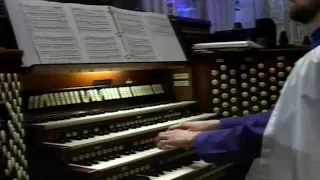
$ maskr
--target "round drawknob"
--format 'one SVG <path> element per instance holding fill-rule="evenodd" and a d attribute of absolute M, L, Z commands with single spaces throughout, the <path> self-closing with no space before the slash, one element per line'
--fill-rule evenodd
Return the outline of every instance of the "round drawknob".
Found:
<path fill-rule="evenodd" d="M 251 78 L 250 81 L 252 83 L 256 83 L 257 81 L 257 79 L 255 78 Z"/>
<path fill-rule="evenodd" d="M 227 89 L 228 87 L 228 85 L 226 84 L 222 84 L 221 87 L 223 89 Z"/>
<path fill-rule="evenodd" d="M 248 83 L 242 83 L 241 86 L 243 88 L 248 88 Z"/>
<path fill-rule="evenodd" d="M 284 77 L 284 72 L 278 72 L 278 77 Z"/>
<path fill-rule="evenodd" d="M 262 100 L 261 103 L 261 105 L 265 106 L 269 103 L 265 100 Z"/>
<path fill-rule="evenodd" d="M 256 74 L 257 72 L 257 70 L 253 68 L 252 68 L 248 71 L 252 74 Z"/>
<path fill-rule="evenodd" d="M 227 80 L 228 76 L 225 74 L 223 74 L 220 76 L 221 80 Z"/>
<path fill-rule="evenodd" d="M 283 68 L 284 66 L 284 64 L 282 63 L 277 63 L 277 67 L 279 68 Z"/>
<path fill-rule="evenodd" d="M 251 86 L 250 91 L 254 93 L 255 92 L 257 92 L 257 88 L 256 87 L 252 87 Z"/>
<path fill-rule="evenodd" d="M 237 98 L 235 97 L 233 97 L 230 99 L 232 103 L 236 103 L 237 102 Z"/>
<path fill-rule="evenodd" d="M 273 95 L 269 98 L 273 101 L 277 100 L 277 96 L 275 95 Z"/>
<path fill-rule="evenodd" d="M 218 104 L 220 101 L 220 99 L 216 98 L 215 98 L 211 101 L 215 104 Z"/>
<path fill-rule="evenodd" d="M 269 72 L 273 74 L 274 72 L 275 74 L 276 70 L 275 68 L 271 68 L 270 67 Z"/>
<path fill-rule="evenodd" d="M 270 82 L 276 82 L 276 78 L 275 77 L 271 77 L 269 78 Z"/>
<path fill-rule="evenodd" d="M 263 91 L 259 94 L 264 97 L 265 96 L 267 96 L 267 92 L 265 91 Z"/>
<path fill-rule="evenodd" d="M 227 66 L 225 65 L 221 65 L 220 68 L 221 71 L 226 71 L 227 70 Z"/>
<path fill-rule="evenodd" d="M 212 94 L 216 95 L 219 94 L 219 90 L 217 89 L 213 89 L 212 92 Z"/>
<path fill-rule="evenodd" d="M 230 79 L 230 84 L 234 84 L 232 85 L 236 84 L 237 80 L 236 82 L 236 79 Z"/>
<path fill-rule="evenodd" d="M 236 88 L 232 88 L 231 90 L 230 88 L 230 92 L 233 94 L 234 94 L 238 91 L 237 90 Z"/>
<path fill-rule="evenodd" d="M 266 83 L 262 82 L 259 82 L 259 87 L 263 87 L 262 88 L 266 86 Z"/>
<path fill-rule="evenodd" d="M 252 109 L 254 111 L 259 111 L 259 106 L 253 106 Z"/>
<path fill-rule="evenodd" d="M 229 103 L 225 102 L 223 104 L 222 102 L 222 107 L 225 108 L 229 107 Z"/>
<path fill-rule="evenodd" d="M 8 161 L 7 159 L 7 167 L 9 171 L 12 171 L 14 165 L 13 164 L 10 158 Z"/>
<path fill-rule="evenodd" d="M 234 106 L 230 109 L 234 112 L 237 112 L 238 111 L 238 107 Z"/>
<path fill-rule="evenodd" d="M 218 71 L 216 70 L 212 70 L 211 73 L 212 76 L 217 76 L 218 75 Z"/>
<path fill-rule="evenodd" d="M 242 97 L 248 97 L 249 93 L 248 95 L 248 92 L 243 92 L 242 95 Z"/>
<path fill-rule="evenodd" d="M 244 79 L 246 79 L 248 77 L 247 74 L 243 74 L 245 73 L 241 74 L 241 78 Z"/>
<path fill-rule="evenodd" d="M 277 89 L 277 87 L 275 86 L 271 86 L 270 89 L 272 91 L 276 91 Z"/>
<path fill-rule="evenodd" d="M 228 117 L 229 116 L 229 112 L 225 111 L 224 111 L 222 115 L 225 117 Z"/>
<path fill-rule="evenodd" d="M 211 81 L 212 85 L 218 85 L 219 83 L 219 81 L 215 79 Z"/>
<path fill-rule="evenodd" d="M 242 104 L 244 106 L 248 106 L 249 104 L 249 102 L 247 101 L 243 101 Z"/>
<path fill-rule="evenodd" d="M 263 69 L 264 68 L 264 64 L 263 63 L 259 63 L 258 66 L 259 69 Z"/>
<path fill-rule="evenodd" d="M 236 70 L 233 70 L 233 69 L 229 71 L 230 75 L 234 76 L 235 74 L 236 76 Z"/>
<path fill-rule="evenodd" d="M 243 115 L 248 115 L 249 113 L 249 111 L 245 110 L 244 112 L 243 110 Z"/>
<path fill-rule="evenodd" d="M 268 112 L 268 110 L 264 109 L 261 111 L 264 113 Z"/>
<path fill-rule="evenodd" d="M 230 96 L 226 93 L 224 93 L 220 96 L 225 99 L 229 97 Z"/>
<path fill-rule="evenodd" d="M 261 72 L 259 73 L 258 74 L 259 78 L 264 78 L 265 77 L 265 73 Z"/>
<path fill-rule="evenodd" d="M 292 67 L 288 66 L 287 68 L 286 66 L 286 71 L 289 72 L 293 71 L 292 70 Z"/>
<path fill-rule="evenodd" d="M 8 151 L 6 146 L 4 145 L 3 144 L 1 150 L 2 148 L 2 154 L 7 157 L 7 155 Z"/>
<path fill-rule="evenodd" d="M 5 143 L 7 139 L 5 131 L 1 130 L 0 133 L 1 142 L 4 143 Z"/>
<path fill-rule="evenodd" d="M 216 107 L 214 108 L 213 109 L 214 114 L 215 113 L 219 113 L 220 112 L 220 108 Z"/>
<path fill-rule="evenodd" d="M 10 172 L 12 172 L 7 169 L 5 169 L 4 172 L 5 176 L 8 177 L 10 176 Z"/>
<path fill-rule="evenodd" d="M 255 96 L 252 96 L 251 99 L 252 102 L 254 102 L 258 100 L 259 99 Z"/>
<path fill-rule="evenodd" d="M 9 142 L 9 147 L 12 151 L 13 149 L 14 143 L 12 139 L 10 139 Z"/>
<path fill-rule="evenodd" d="M 284 81 L 280 81 L 279 80 L 278 85 L 282 87 L 284 85 Z"/>

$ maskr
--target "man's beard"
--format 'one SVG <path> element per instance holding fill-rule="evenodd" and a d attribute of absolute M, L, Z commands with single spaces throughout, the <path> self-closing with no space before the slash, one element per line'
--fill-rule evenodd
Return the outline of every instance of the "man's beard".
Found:
<path fill-rule="evenodd" d="M 310 2 L 309 3 L 305 5 L 291 4 L 289 11 L 290 17 L 292 20 L 303 23 L 303 24 L 307 24 L 314 19 L 316 15 L 320 12 L 320 1 L 316 0 L 310 0 Z"/>

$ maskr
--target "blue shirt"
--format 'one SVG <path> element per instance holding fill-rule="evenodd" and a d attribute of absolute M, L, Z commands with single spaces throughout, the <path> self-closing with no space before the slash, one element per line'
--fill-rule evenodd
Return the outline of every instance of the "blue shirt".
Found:
<path fill-rule="evenodd" d="M 270 117 L 272 113 L 272 109 L 267 112 L 268 113 L 263 113 L 241 117 L 233 118 L 229 118 L 220 120 L 221 124 L 221 130 L 217 131 L 211 131 L 203 132 L 196 138 L 194 142 L 194 146 L 199 157 L 204 160 L 208 162 L 222 164 L 232 161 L 235 162 L 241 162 L 250 161 L 260 156 L 262 142 L 264 131 L 268 123 Z M 312 35 L 313 42 L 311 46 L 313 49 L 320 45 L 320 27 Z"/>

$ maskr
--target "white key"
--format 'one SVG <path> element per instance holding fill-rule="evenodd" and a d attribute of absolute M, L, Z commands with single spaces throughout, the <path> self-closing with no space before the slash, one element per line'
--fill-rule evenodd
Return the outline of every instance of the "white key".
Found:
<path fill-rule="evenodd" d="M 123 164 L 126 164 L 142 158 L 147 158 L 164 152 L 166 152 L 157 148 L 152 148 L 154 149 L 151 149 L 133 154 L 125 156 L 109 161 L 103 162 L 105 161 L 100 161 L 99 164 L 98 164 L 91 166 L 85 166 L 73 164 L 69 164 L 69 166 L 87 168 L 95 170 L 104 170 L 110 168 L 110 167 L 119 166 Z"/>
<path fill-rule="evenodd" d="M 43 123 L 34 124 L 34 126 L 38 126 L 43 127 L 46 129 L 52 129 L 66 127 L 76 125 L 91 123 L 96 122 L 103 121 L 111 119 L 120 118 L 124 117 L 137 115 L 154 112 L 171 109 L 176 108 L 184 107 L 195 103 L 195 101 L 184 101 L 182 102 L 172 103 L 153 106 L 139 108 L 120 111 L 114 112 L 95 115 L 83 117 L 67 119 L 59 121 L 55 121 Z"/>
<path fill-rule="evenodd" d="M 165 170 L 164 174 L 158 177 L 149 176 L 150 179 L 153 180 L 171 180 L 188 174 L 198 170 L 204 168 L 211 166 L 212 166 L 212 164 L 206 163 L 202 161 L 194 161 L 193 164 L 186 166 L 184 166 L 173 171 L 168 172 L 166 171 Z"/>
<path fill-rule="evenodd" d="M 144 133 L 148 131 L 154 131 L 160 129 L 166 128 L 173 125 L 185 122 L 193 121 L 202 120 L 213 117 L 215 114 L 211 114 L 207 113 L 209 114 L 203 114 L 195 116 L 174 120 L 167 122 L 140 127 L 141 128 L 131 129 L 115 133 L 107 134 L 109 135 L 96 136 L 92 138 L 80 140 L 75 140 L 71 142 L 63 144 L 45 142 L 44 144 L 66 147 L 70 147 L 71 149 L 75 149 L 88 146 L 93 145 L 99 144 L 107 142 L 116 138 L 121 138 L 119 137 L 125 138 L 125 136 L 129 136 L 133 134 L 142 133 Z"/>

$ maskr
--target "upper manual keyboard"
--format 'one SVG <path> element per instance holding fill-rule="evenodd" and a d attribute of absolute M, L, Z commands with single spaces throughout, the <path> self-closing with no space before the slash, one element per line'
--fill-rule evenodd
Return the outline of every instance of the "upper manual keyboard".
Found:
<path fill-rule="evenodd" d="M 142 133 L 146 133 L 151 131 L 155 131 L 160 129 L 164 129 L 175 124 L 192 121 L 203 120 L 214 117 L 216 115 L 214 114 L 199 114 L 201 115 L 197 115 L 189 117 L 173 120 L 166 122 L 164 122 L 148 125 L 135 128 L 121 131 L 113 133 L 109 133 L 104 135 L 99 135 L 91 137 L 81 139 L 81 140 L 71 138 L 66 142 L 54 143 L 50 142 L 46 142 L 43 144 L 60 147 L 67 147 L 75 149 L 99 144 L 103 143 L 117 139 L 124 138 L 128 136 L 134 136 Z"/>

